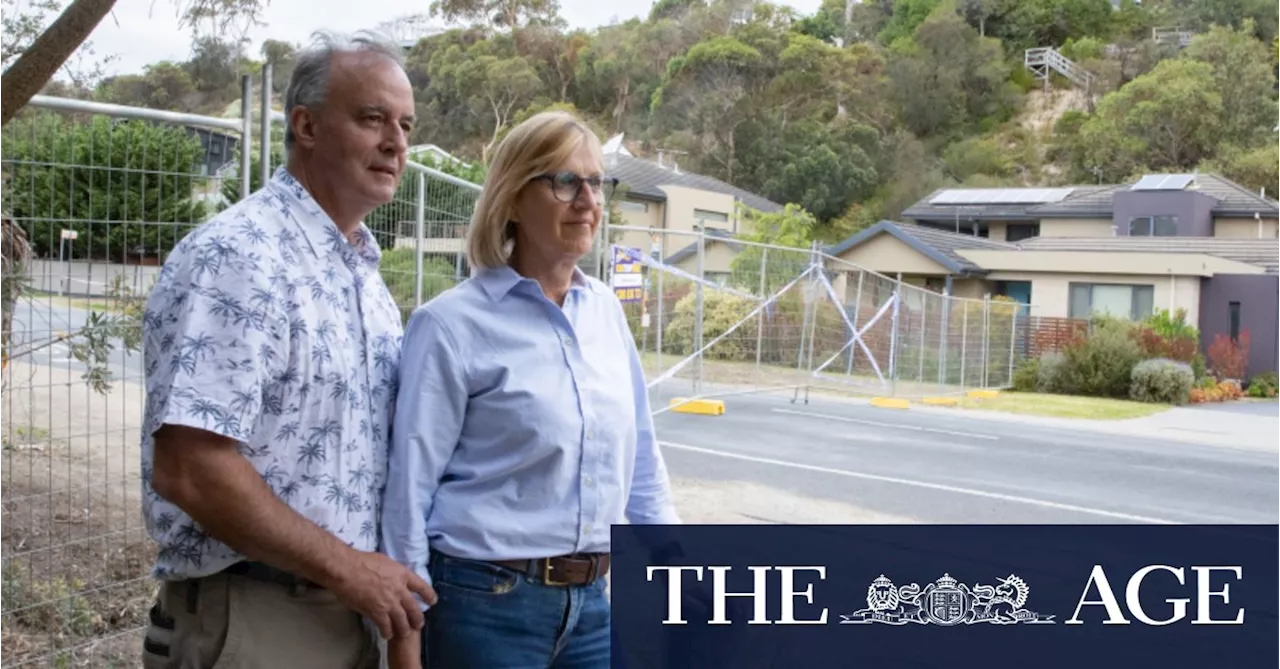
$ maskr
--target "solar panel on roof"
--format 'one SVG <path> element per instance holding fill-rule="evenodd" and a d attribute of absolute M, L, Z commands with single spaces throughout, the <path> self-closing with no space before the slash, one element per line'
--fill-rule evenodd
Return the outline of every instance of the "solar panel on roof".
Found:
<path fill-rule="evenodd" d="M 1154 175 L 1146 175 L 1130 188 L 1135 191 L 1144 190 L 1184 190 L 1195 178 L 1194 174 L 1156 174 Z"/>
<path fill-rule="evenodd" d="M 929 204 L 936 205 L 1022 204 L 1038 204 L 1061 201 L 1073 192 L 1073 188 L 976 188 L 974 189 L 949 189 L 941 191 L 929 200 Z"/>

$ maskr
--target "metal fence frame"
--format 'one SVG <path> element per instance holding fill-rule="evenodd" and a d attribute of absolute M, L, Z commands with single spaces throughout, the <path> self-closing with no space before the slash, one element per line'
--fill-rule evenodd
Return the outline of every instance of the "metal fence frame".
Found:
<path fill-rule="evenodd" d="M 795 248 L 735 239 L 734 243 L 761 253 L 753 284 L 742 288 L 761 306 L 735 325 L 755 332 L 749 360 L 758 370 L 773 363 L 764 356 L 768 313 L 764 298 L 789 285 L 805 293 L 803 315 L 792 327 L 800 330 L 777 334 L 770 356 L 794 361 L 794 376 L 781 383 L 764 382 L 749 388 L 726 388 L 714 381 L 715 361 L 698 352 L 725 335 L 705 339 L 707 316 L 704 301 L 725 288 L 706 280 L 706 251 L 710 238 L 705 231 L 683 233 L 615 224 L 606 217 L 593 251 L 582 263 L 584 271 L 609 283 L 613 276 L 612 238 L 630 232 L 687 235 L 697 249 L 693 277 L 692 353 L 668 353 L 664 338 L 663 277 L 679 277 L 667 267 L 650 268 L 648 276 L 657 283 L 656 378 L 677 367 L 690 369 L 686 376 L 673 375 L 649 383 L 652 391 L 664 390 L 663 382 L 691 383 L 691 397 L 723 396 L 735 393 L 793 389 L 793 399 L 813 388 L 859 392 L 857 383 L 835 382 L 817 373 L 835 344 L 821 341 L 833 337 L 836 344 L 849 344 L 848 325 L 866 324 L 883 301 L 863 299 L 874 287 L 893 298 L 893 309 L 881 315 L 888 327 L 885 359 L 890 387 L 876 389 L 877 394 L 908 396 L 915 392 L 905 387 L 904 365 L 914 365 L 917 382 L 925 382 L 927 365 L 937 365 L 939 381 L 931 392 L 953 392 L 976 388 L 1008 387 L 1021 338 L 1016 310 L 1005 351 L 997 351 L 1007 359 L 1007 373 L 993 375 L 991 327 L 971 328 L 970 319 L 979 318 L 988 326 L 992 312 L 991 299 L 975 300 L 937 294 L 905 283 L 901 276 L 889 277 L 825 254 L 819 246 Z M 411 161 L 395 206 L 412 211 L 412 244 L 405 247 L 397 225 L 410 223 L 389 212 L 391 242 L 384 250 L 412 248 L 411 290 L 398 283 L 398 299 L 405 314 L 465 278 L 462 245 L 442 253 L 453 258 L 451 267 L 433 274 L 427 266 L 428 243 L 457 238 L 455 229 L 470 220 L 464 203 L 479 194 L 481 186 Z M 30 104 L 34 108 L 214 129 L 235 133 L 241 147 L 238 167 L 240 199 L 251 193 L 250 173 L 254 138 L 254 80 L 248 74 L 241 79 L 241 118 L 221 118 L 35 95 Z M 54 643 L 41 654 L 18 654 L 6 658 L 16 666 L 83 661 L 98 666 L 112 640 L 128 640 L 129 656 L 136 658 L 138 636 L 144 628 L 140 618 L 121 616 L 126 619 L 106 633 Z M 150 578 L 133 565 L 116 582 L 79 587 L 60 581 L 60 589 L 41 590 L 42 600 L 15 608 L 7 595 L 2 613 L 7 631 L 17 615 L 42 607 L 63 611 L 100 590 L 124 584 L 145 585 Z M 262 95 L 259 101 L 257 142 L 258 176 L 263 184 L 272 173 L 273 128 L 286 117 L 270 108 L 270 95 Z M 136 462 L 137 424 L 126 419 L 116 431 L 134 430 L 127 438 L 135 448 L 120 455 L 122 481 L 107 481 L 108 493 L 123 496 L 139 487 L 137 472 L 129 473 L 130 458 Z M 818 303 L 836 281 L 844 281 L 855 298 L 838 305 L 838 314 L 821 316 Z M 142 530 L 136 508 L 124 516 L 124 530 L 114 527 L 83 540 L 111 542 L 112 537 Z M 143 401 L 141 387 L 126 379 L 117 380 L 132 393 L 121 408 L 124 415 L 135 409 L 140 414 Z M 73 394 L 88 391 L 73 385 L 55 397 L 55 386 L 50 384 L 48 400 L 54 409 L 70 407 Z M 969 366 L 974 334 L 981 335 L 981 371 L 976 376 Z M 918 330 L 911 327 L 916 312 L 903 307 L 904 296 L 918 297 L 923 307 Z M 959 350 L 959 383 L 949 383 L 949 356 Z M 927 300 L 943 305 L 937 332 L 931 332 L 926 319 L 936 313 Z M 858 351 L 851 346 L 847 361 L 842 363 L 847 377 L 853 378 Z M 271 91 L 271 70 L 269 64 L 262 73 L 259 90 Z M 958 350 L 951 339 L 955 313 L 960 313 Z M 90 443 L 105 433 L 92 430 L 74 437 Z M 6 595 L 10 593 L 8 570 L 14 552 L 5 551 Z M 34 495 L 5 500 L 6 518 L 14 505 Z M 454 228 L 451 233 L 431 231 L 436 225 Z M 671 407 L 655 401 L 654 410 L 659 413 Z M 6 368 L 5 395 L 22 388 L 9 388 Z M 13 431 L 6 404 L 6 431 Z M 106 291 L 88 283 L 85 292 Z M 60 544 L 46 547 L 49 552 L 66 547 Z M 436 206 L 436 194 L 449 206 Z M 937 356 L 925 355 L 936 344 Z M 666 261 L 665 252 L 656 259 L 660 265 Z M 60 580 L 64 576 L 54 573 L 45 575 Z M 12 464 L 12 455 L 6 454 L 6 465 Z M 847 282 L 856 278 L 856 288 Z"/>

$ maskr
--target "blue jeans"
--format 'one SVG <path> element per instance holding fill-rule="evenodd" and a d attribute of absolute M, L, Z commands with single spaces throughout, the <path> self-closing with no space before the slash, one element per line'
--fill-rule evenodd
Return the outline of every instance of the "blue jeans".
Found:
<path fill-rule="evenodd" d="M 605 578 L 584 586 L 551 586 L 521 572 L 488 563 L 451 558 L 433 551 L 429 568 L 438 602 L 428 610 L 423 645 L 423 667 L 457 669 L 479 668 L 490 669 L 610 669 L 611 644 L 610 605 L 605 592 Z"/>

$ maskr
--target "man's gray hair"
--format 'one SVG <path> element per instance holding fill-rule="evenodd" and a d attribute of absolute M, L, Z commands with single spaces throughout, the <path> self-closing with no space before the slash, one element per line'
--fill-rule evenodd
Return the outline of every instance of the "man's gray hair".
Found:
<path fill-rule="evenodd" d="M 332 58 L 339 53 L 370 53 L 384 56 L 404 69 L 405 59 L 402 47 L 387 36 L 375 31 L 366 30 L 351 34 L 322 31 L 314 32 L 312 44 L 298 54 L 286 93 L 285 104 L 286 127 L 284 140 L 286 148 L 291 147 L 295 140 L 290 119 L 292 109 L 299 105 L 318 110 L 323 105 L 328 88 Z"/>

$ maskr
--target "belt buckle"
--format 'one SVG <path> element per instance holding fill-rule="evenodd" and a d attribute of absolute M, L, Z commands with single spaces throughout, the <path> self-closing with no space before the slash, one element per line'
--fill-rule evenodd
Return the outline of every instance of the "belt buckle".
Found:
<path fill-rule="evenodd" d="M 543 582 L 547 585 L 558 586 L 567 586 L 572 584 L 568 581 L 555 581 L 551 576 L 551 572 L 553 569 L 552 562 L 552 558 L 546 558 L 544 562 L 542 573 Z"/>

